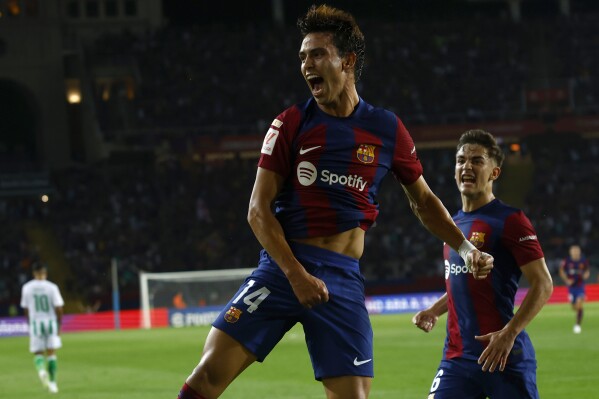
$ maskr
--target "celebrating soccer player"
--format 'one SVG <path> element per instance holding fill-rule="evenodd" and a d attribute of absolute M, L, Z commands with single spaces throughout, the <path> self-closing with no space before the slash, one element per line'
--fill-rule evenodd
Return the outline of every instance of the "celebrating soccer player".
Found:
<path fill-rule="evenodd" d="M 255 235 L 263 247 L 257 269 L 252 273 L 215 321 L 206 341 L 200 362 L 187 379 L 179 395 L 180 399 L 216 399 L 240 373 L 256 360 L 262 362 L 288 330 L 298 322 L 302 324 L 316 379 L 322 381 L 327 398 L 368 398 L 374 369 L 373 334 L 365 303 L 363 279 L 358 263 L 363 251 L 365 233 L 373 224 L 378 213 L 377 192 L 385 175 L 391 171 L 403 186 L 414 212 L 426 228 L 458 252 L 479 279 L 484 279 L 493 267 L 491 256 L 482 253 L 464 237 L 441 202 L 430 189 L 422 176 L 422 168 L 412 139 L 396 114 L 366 103 L 357 93 L 356 87 L 364 61 L 364 37 L 351 14 L 325 5 L 311 7 L 298 24 L 303 38 L 299 52 L 301 72 L 312 95 L 310 99 L 286 110 L 275 118 L 265 136 L 249 206 L 248 220 Z"/>
<path fill-rule="evenodd" d="M 538 398 L 535 354 L 531 341 L 524 329 L 545 304 L 552 292 L 552 281 L 536 234 L 529 220 L 521 210 L 509 206 L 496 199 L 493 193 L 493 184 L 500 174 L 504 156 L 491 133 L 480 130 L 469 130 L 462 135 L 457 146 L 455 169 L 455 179 L 462 198 L 462 209 L 453 218 L 461 230 L 476 247 L 494 256 L 494 269 L 485 280 L 476 280 L 457 252 L 444 245 L 446 293 L 431 307 L 416 314 L 413 318 L 414 325 L 429 333 L 440 316 L 447 312 L 447 333 L 443 357 L 430 389 L 430 398 L 440 399 L 455 398 Z M 522 273 L 530 283 L 530 287 L 518 311 L 514 316 L 514 300 Z"/>
<path fill-rule="evenodd" d="M 29 322 L 30 344 L 30 352 L 34 354 L 34 363 L 42 384 L 52 393 L 58 393 L 56 378 L 57 360 L 56 350 L 61 347 L 60 328 L 64 303 L 62 296 L 57 285 L 47 280 L 47 266 L 41 262 L 36 262 L 32 265 L 33 279 L 23 285 L 22 290 L 21 306 L 24 310 Z"/>
<path fill-rule="evenodd" d="M 573 332 L 577 334 L 581 333 L 581 325 L 583 317 L 583 305 L 585 298 L 585 282 L 590 276 L 590 270 L 589 261 L 582 255 L 580 246 L 576 245 L 572 245 L 569 249 L 569 256 L 560 262 L 559 273 L 561 278 L 568 287 L 569 297 L 573 309 L 576 313 L 576 322 L 573 328 Z"/>

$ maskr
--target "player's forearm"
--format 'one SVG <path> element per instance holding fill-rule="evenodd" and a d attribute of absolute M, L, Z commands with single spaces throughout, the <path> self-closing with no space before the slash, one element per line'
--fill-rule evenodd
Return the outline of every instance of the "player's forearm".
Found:
<path fill-rule="evenodd" d="M 415 202 L 411 202 L 413 212 L 418 218 L 426 229 L 457 251 L 465 238 L 463 234 L 455 224 L 447 210 L 438 197 L 431 193 L 424 202 L 419 204 Z"/>
<path fill-rule="evenodd" d="M 553 289 L 552 279 L 548 278 L 538 282 L 532 283 L 523 301 L 515 315 L 505 327 L 513 331 L 515 337 L 534 319 L 548 300 L 552 293 Z"/>
<path fill-rule="evenodd" d="M 448 310 L 447 302 L 448 300 L 447 293 L 444 293 L 429 309 L 429 310 L 439 317 L 446 313 Z"/>
<path fill-rule="evenodd" d="M 288 278 L 296 272 L 303 271 L 303 267 L 294 256 L 286 240 L 282 227 L 269 208 L 267 210 L 263 207 L 250 205 L 247 218 L 249 224 L 255 236 L 263 247 L 276 262 Z"/>
<path fill-rule="evenodd" d="M 62 327 L 63 311 L 62 307 L 56 307 L 55 310 L 57 321 L 57 330 L 59 334 L 60 332 Z"/>
<path fill-rule="evenodd" d="M 567 276 L 563 271 L 561 268 L 559 271 L 559 275 L 562 280 L 565 284 L 569 284 L 569 280 Z"/>

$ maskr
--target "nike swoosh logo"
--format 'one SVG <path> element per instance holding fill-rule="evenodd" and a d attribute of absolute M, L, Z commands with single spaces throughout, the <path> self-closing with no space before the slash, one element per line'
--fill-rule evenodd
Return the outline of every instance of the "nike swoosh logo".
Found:
<path fill-rule="evenodd" d="M 302 147 L 300 148 L 299 153 L 301 155 L 302 155 L 308 152 L 321 147 L 322 146 L 316 146 L 314 147 L 310 147 L 305 149 Z"/>
<path fill-rule="evenodd" d="M 356 357 L 353 362 L 355 366 L 359 366 L 369 362 L 373 359 L 362 360 L 364 361 L 358 361 L 357 357 Z"/>

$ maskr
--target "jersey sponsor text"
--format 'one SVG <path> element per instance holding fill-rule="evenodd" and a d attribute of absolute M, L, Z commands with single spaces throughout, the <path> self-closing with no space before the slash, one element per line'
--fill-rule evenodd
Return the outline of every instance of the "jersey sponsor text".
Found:
<path fill-rule="evenodd" d="M 361 193 L 365 189 L 368 183 L 362 177 L 355 174 L 351 175 L 340 175 L 326 169 L 321 171 L 320 176 L 320 180 L 330 185 L 337 184 L 358 189 Z M 309 186 L 315 182 L 318 172 L 315 166 L 311 162 L 303 161 L 298 164 L 297 171 L 297 176 L 301 185 L 305 186 Z"/>

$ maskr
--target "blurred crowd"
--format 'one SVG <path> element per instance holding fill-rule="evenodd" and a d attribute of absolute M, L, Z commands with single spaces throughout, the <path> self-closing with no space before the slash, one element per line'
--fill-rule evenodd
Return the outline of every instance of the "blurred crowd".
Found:
<path fill-rule="evenodd" d="M 89 167 L 63 171 L 55 175 L 57 193 L 46 204 L 38 200 L 14 199 L 0 201 L 0 219 L 9 231 L 0 242 L 1 292 L 0 304 L 17 301 L 21 284 L 29 278 L 28 266 L 37 255 L 25 233 L 27 228 L 24 219 L 47 225 L 58 240 L 70 269 L 66 289 L 80 293 L 87 306 L 109 305 L 111 288 L 110 268 L 113 258 L 118 261 L 120 286 L 125 302 L 136 305 L 138 298 L 138 270 L 156 272 L 254 267 L 258 259 L 259 246 L 246 221 L 246 211 L 256 168 L 256 159 L 236 159 L 209 163 L 184 161 L 176 158 L 166 162 L 106 162 Z M 591 244 L 599 240 L 599 214 L 596 207 L 599 197 L 595 179 L 599 172 L 599 139 L 583 139 L 573 134 L 566 139 L 549 135 L 529 140 L 527 147 L 535 169 L 528 195 L 522 193 L 526 211 L 536 228 L 550 268 L 554 273 L 569 244 L 578 243 L 595 264 L 599 263 L 599 251 Z M 411 211 L 399 183 L 390 175 L 383 185 L 378 199 L 382 209 L 377 222 L 367 235 L 365 254 L 361 261 L 363 273 L 369 285 L 409 284 L 424 279 L 434 280 L 437 288 L 443 289 L 442 244 L 421 226 Z M 461 204 L 453 176 L 455 148 L 421 149 L 418 154 L 424 166 L 427 181 L 451 213 L 456 213 Z M 497 188 L 498 196 L 511 183 L 500 179 Z"/>
<path fill-rule="evenodd" d="M 144 34 L 123 33 L 103 36 L 86 48 L 86 63 L 92 77 L 101 77 L 102 70 L 119 71 L 120 77 L 94 80 L 98 121 L 108 140 L 116 139 L 121 131 L 139 131 L 128 139 L 156 150 L 149 158 L 113 159 L 52 173 L 56 192 L 47 203 L 31 198 L 0 198 L 0 222 L 4 226 L 0 241 L 0 314 L 16 314 L 21 285 L 30 277 L 30 263 L 41 256 L 31 229 L 44 228 L 55 239 L 69 270 L 65 289 L 78 294 L 92 311 L 110 305 L 111 262 L 118 262 L 121 291 L 126 304 L 138 305 L 138 270 L 156 272 L 254 267 L 258 259 L 259 246 L 246 221 L 246 211 L 256 169 L 256 158 L 202 162 L 189 156 L 197 136 L 232 134 L 261 134 L 273 118 L 285 108 L 309 96 L 300 74 L 297 53 L 300 39 L 296 29 L 248 24 L 232 29 L 220 26 L 170 27 Z M 360 21 L 367 40 L 367 58 L 359 92 L 366 101 L 394 110 L 408 126 L 543 117 L 545 112 L 588 114 L 599 113 L 599 32 L 596 28 L 597 15 L 575 15 L 515 23 L 508 19 L 482 17 L 466 20 L 392 22 Z M 572 135 L 548 134 L 528 137 L 524 156 L 529 157 L 535 170 L 528 191 L 521 193 L 524 209 L 535 225 L 552 272 L 571 243 L 579 243 L 593 264 L 599 265 L 599 249 L 591 244 L 599 241 L 599 190 L 595 181 L 599 173 L 599 139 Z M 391 176 L 383 185 L 378 199 L 382 209 L 377 223 L 367 235 L 366 250 L 361 264 L 369 286 L 433 279 L 438 288 L 443 289 L 441 243 L 420 226 L 397 182 Z M 427 181 L 452 214 L 461 206 L 453 178 L 454 148 L 418 149 Z M 530 89 L 553 88 L 555 82 L 568 92 L 567 100 L 551 110 L 531 104 L 526 93 Z M 156 134 L 141 135 L 143 128 Z M 510 182 L 500 180 L 498 189 Z"/>
<path fill-rule="evenodd" d="M 598 108 L 596 95 L 599 91 L 599 34 L 596 28 L 597 15 L 576 15 L 569 18 L 555 17 L 517 23 L 508 18 L 475 17 L 466 19 L 396 21 L 360 20 L 367 42 L 364 72 L 358 86 L 359 92 L 368 102 L 386 107 L 397 113 L 407 125 L 519 119 L 540 116 L 549 111 L 553 113 L 596 112 Z M 98 79 L 95 88 L 99 122 L 108 136 L 121 130 L 191 127 L 203 134 L 218 134 L 224 131 L 237 134 L 254 134 L 286 107 L 303 100 L 309 96 L 299 70 L 300 64 L 297 54 L 301 40 L 295 26 L 276 27 L 249 23 L 235 28 L 219 26 L 203 27 L 173 26 L 144 34 L 123 33 L 103 36 L 88 47 L 86 59 L 89 68 L 98 76 L 116 65 L 127 79 Z M 530 96 L 530 92 L 547 90 L 563 92 L 559 109 L 550 109 Z"/>

